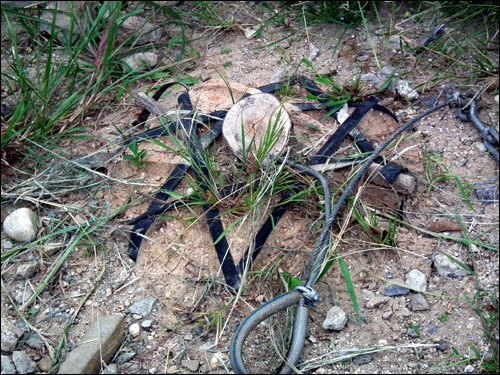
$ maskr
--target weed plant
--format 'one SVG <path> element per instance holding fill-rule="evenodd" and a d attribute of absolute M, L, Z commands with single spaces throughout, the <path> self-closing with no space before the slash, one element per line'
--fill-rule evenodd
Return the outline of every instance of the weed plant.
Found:
<path fill-rule="evenodd" d="M 75 15 L 74 3 L 69 2 L 70 12 L 69 30 L 61 30 L 56 23 L 58 15 L 65 12 L 55 10 L 50 27 L 50 36 L 44 37 L 40 31 L 40 24 L 46 22 L 38 17 L 39 10 L 12 8 L 2 5 L 2 13 L 9 36 L 12 40 L 12 48 L 7 51 L 10 55 L 10 67 L 2 70 L 2 82 L 12 93 L 16 93 L 16 106 L 6 126 L 2 125 L 1 144 L 3 152 L 2 160 L 6 163 L 14 154 L 22 154 L 23 147 L 31 147 L 22 140 L 26 138 L 54 147 L 63 140 L 89 138 L 86 127 L 81 120 L 103 102 L 117 102 L 129 85 L 137 80 L 151 78 L 161 72 L 168 72 L 183 62 L 186 42 L 184 34 L 174 36 L 166 45 L 170 50 L 179 45 L 182 53 L 174 63 L 146 72 L 128 69 L 122 65 L 123 59 L 137 52 L 146 50 L 153 47 L 137 45 L 138 39 L 145 34 L 140 28 L 126 35 L 119 32 L 120 25 L 128 19 L 141 13 L 140 4 L 122 14 L 123 2 L 83 3 L 80 18 Z M 34 54 L 27 53 L 20 46 L 25 37 L 34 49 Z M 179 17 L 176 13 L 159 6 L 160 11 L 168 12 L 170 16 Z M 82 33 L 76 34 L 77 24 Z"/>

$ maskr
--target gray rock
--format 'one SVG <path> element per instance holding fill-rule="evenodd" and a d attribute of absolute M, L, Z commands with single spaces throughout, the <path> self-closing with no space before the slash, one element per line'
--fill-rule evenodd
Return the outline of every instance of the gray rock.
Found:
<path fill-rule="evenodd" d="M 319 48 L 315 47 L 313 47 L 311 51 L 309 57 L 308 55 L 308 60 L 311 62 L 316 58 L 319 52 Z"/>
<path fill-rule="evenodd" d="M 374 357 L 370 355 L 366 354 L 367 355 L 362 355 L 358 356 L 353 359 L 353 363 L 357 365 L 360 365 L 368 363 L 372 361 Z"/>
<path fill-rule="evenodd" d="M 365 289 L 363 289 L 362 292 L 362 297 L 365 302 L 367 302 L 373 298 L 375 297 L 375 293 L 369 290 Z"/>
<path fill-rule="evenodd" d="M 198 360 L 183 360 L 182 362 L 182 366 L 193 372 L 197 372 L 200 365 L 200 361 Z"/>
<path fill-rule="evenodd" d="M 133 359 L 137 354 L 137 352 L 133 350 L 121 350 L 118 355 L 116 359 L 117 364 L 121 364 L 129 361 Z"/>
<path fill-rule="evenodd" d="M 13 249 L 14 247 L 13 243 L 9 240 L 5 240 L 7 241 L 2 241 L 1 244 L 1 248 L 7 250 Z"/>
<path fill-rule="evenodd" d="M 38 351 L 41 351 L 43 348 L 45 344 L 41 336 L 37 333 L 32 333 L 26 341 L 26 345 L 30 346 L 29 347 Z"/>
<path fill-rule="evenodd" d="M 122 343 L 124 336 L 124 321 L 123 316 L 116 314 L 114 315 L 104 316 L 93 322 L 88 328 L 79 345 L 72 350 L 62 364 L 59 370 L 58 374 L 77 373 L 98 373 L 101 368 L 101 353 L 102 355 L 102 360 L 106 363 L 111 359 Z"/>
<path fill-rule="evenodd" d="M 492 201 L 499 201 L 499 185 L 498 180 L 493 180 L 491 181 L 475 183 L 475 188 L 478 199 L 485 202 Z"/>
<path fill-rule="evenodd" d="M 360 80 L 365 81 L 380 81 L 381 79 L 382 78 L 372 73 L 366 73 L 361 75 Z"/>
<path fill-rule="evenodd" d="M 212 77 L 212 75 L 210 73 L 206 72 L 202 72 L 200 75 L 200 80 L 203 82 L 205 82 L 211 79 Z"/>
<path fill-rule="evenodd" d="M 16 370 L 14 365 L 12 361 L 10 356 L 5 355 L 1 355 L 1 374 L 16 374 Z"/>
<path fill-rule="evenodd" d="M 280 81 L 286 78 L 286 77 L 284 74 L 283 70 L 279 70 L 273 74 L 270 79 L 270 83 L 275 83 Z"/>
<path fill-rule="evenodd" d="M 393 280 L 393 283 L 388 284 L 387 286 L 383 288 L 382 293 L 387 296 L 393 297 L 394 296 L 405 295 L 409 293 L 411 289 L 404 287 L 405 283 L 404 281 L 398 278 Z"/>
<path fill-rule="evenodd" d="M 401 41 L 401 39 L 399 35 L 396 35 L 392 37 L 391 38 L 389 41 L 390 43 L 395 44 L 399 46 Z"/>
<path fill-rule="evenodd" d="M 77 2 L 73 2 L 73 12 L 71 9 L 68 2 L 64 1 L 56 1 L 49 4 L 44 10 L 41 15 L 41 20 L 46 22 L 40 22 L 39 24 L 40 30 L 50 34 L 52 30 L 52 24 L 55 13 L 54 11 L 57 5 L 56 26 L 55 31 L 58 33 L 56 37 L 60 42 L 68 43 L 76 41 L 81 33 L 79 8 Z M 73 19 L 73 41 L 69 40 L 70 36 L 71 22 L 70 11 L 76 16 Z"/>
<path fill-rule="evenodd" d="M 12 360 L 15 366 L 18 373 L 22 374 L 33 373 L 37 370 L 37 366 L 35 362 L 23 351 L 14 351 L 12 355 Z"/>
<path fill-rule="evenodd" d="M 39 3 L 39 1 L 1 1 L 2 8 L 3 7 L 22 8 L 27 8 L 36 3 Z"/>
<path fill-rule="evenodd" d="M 145 18 L 138 16 L 128 17 L 121 25 L 120 30 L 125 34 L 136 32 L 136 35 L 140 36 L 137 41 L 135 45 L 140 45 L 145 44 L 150 42 L 154 43 L 159 41 L 162 35 L 162 29 L 155 25 L 148 22 Z"/>
<path fill-rule="evenodd" d="M 120 374 L 118 366 L 116 364 L 112 363 L 107 366 L 106 367 L 101 373 L 102 374 Z"/>
<path fill-rule="evenodd" d="M 443 341 L 444 342 L 440 342 L 437 346 L 436 349 L 440 351 L 447 351 L 451 348 L 451 344 Z"/>
<path fill-rule="evenodd" d="M 8 321 L 2 318 L 1 323 L 1 350 L 4 352 L 10 352 L 14 351 L 20 338 L 23 336 L 23 331 L 19 328 L 12 324 Z"/>
<path fill-rule="evenodd" d="M 486 152 L 487 150 L 486 145 L 482 142 L 477 141 L 479 142 L 474 142 L 473 145 L 479 152 Z"/>
<path fill-rule="evenodd" d="M 145 320 L 141 323 L 141 327 L 146 330 L 151 330 L 152 324 L 152 320 Z"/>
<path fill-rule="evenodd" d="M 389 298 L 384 296 L 373 297 L 370 301 L 369 300 L 366 304 L 366 308 L 369 309 L 374 309 L 379 307 L 385 304 L 389 301 Z"/>
<path fill-rule="evenodd" d="M 455 262 L 450 259 L 446 256 L 442 254 L 437 254 L 434 260 L 434 264 L 439 275 L 443 277 L 460 278 L 466 276 L 471 273 L 465 269 Z M 459 261 L 463 263 L 462 259 L 456 259 Z"/>
<path fill-rule="evenodd" d="M 393 311 L 391 310 L 384 312 L 382 316 L 382 319 L 386 320 L 391 319 L 389 318 L 393 315 Z"/>
<path fill-rule="evenodd" d="M 148 68 L 153 68 L 158 62 L 158 56 L 151 52 L 142 52 L 129 56 L 124 59 L 124 64 L 125 63 L 133 70 L 140 68 L 144 70 Z"/>
<path fill-rule="evenodd" d="M 408 81 L 399 79 L 394 79 L 391 83 L 389 87 L 389 90 L 395 94 L 395 95 L 398 94 L 408 99 L 409 100 L 415 100 L 419 98 L 419 96 L 418 92 L 413 89 Z"/>
<path fill-rule="evenodd" d="M 20 208 L 8 215 L 4 222 L 3 227 L 5 233 L 11 238 L 17 241 L 22 242 L 29 242 L 35 239 L 37 231 L 36 224 L 36 218 L 34 212 L 28 208 Z"/>
<path fill-rule="evenodd" d="M 424 296 L 420 294 L 415 294 L 411 296 L 410 300 L 410 304 L 413 311 L 423 311 L 428 310 L 431 308 L 430 307 Z"/>
<path fill-rule="evenodd" d="M 416 269 L 414 269 L 407 274 L 406 279 L 406 285 L 411 288 L 419 291 L 424 292 L 427 290 L 427 278 L 425 274 L 424 274 L 420 271 Z"/>
<path fill-rule="evenodd" d="M 137 314 L 142 316 L 143 317 L 147 317 L 151 312 L 156 302 L 156 298 L 152 298 L 150 299 L 144 300 L 137 302 L 130 306 L 128 312 L 132 314 Z"/>
<path fill-rule="evenodd" d="M 339 331 L 343 329 L 348 321 L 347 315 L 339 306 L 334 306 L 328 311 L 327 316 L 325 320 L 322 325 L 324 329 L 335 330 Z"/>
<path fill-rule="evenodd" d="M 419 336 L 419 334 L 412 329 L 410 327 L 407 332 L 407 335 L 412 338 L 418 338 Z"/>
<path fill-rule="evenodd" d="M 59 251 L 65 244 L 63 243 L 49 243 L 44 246 L 42 251 L 45 256 L 49 257 L 53 255 Z"/>
<path fill-rule="evenodd" d="M 35 274 L 38 265 L 37 261 L 32 261 L 25 264 L 20 265 L 17 267 L 16 274 L 16 278 L 21 279 L 26 279 L 30 277 Z"/>

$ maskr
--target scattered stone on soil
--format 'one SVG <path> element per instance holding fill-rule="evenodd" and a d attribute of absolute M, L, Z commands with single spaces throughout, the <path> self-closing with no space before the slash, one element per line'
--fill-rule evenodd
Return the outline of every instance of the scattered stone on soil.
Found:
<path fill-rule="evenodd" d="M 382 291 L 384 295 L 391 297 L 408 294 L 411 290 L 401 285 L 405 285 L 405 282 L 401 279 L 398 278 L 393 280 L 394 283 L 391 283 L 384 287 Z"/>
<path fill-rule="evenodd" d="M 150 331 L 152 326 L 152 321 L 150 320 L 145 320 L 141 323 L 141 327 L 145 330 L 146 330 Z"/>
<path fill-rule="evenodd" d="M 353 361 L 354 364 L 359 365 L 366 364 L 372 361 L 374 357 L 372 355 L 364 354 L 366 355 L 361 355 L 354 358 Z"/>
<path fill-rule="evenodd" d="M 183 360 L 182 362 L 182 366 L 193 372 L 197 372 L 200 365 L 200 361 L 198 360 Z"/>
<path fill-rule="evenodd" d="M 34 275 L 37 270 L 38 262 L 36 261 L 31 261 L 25 264 L 22 264 L 18 266 L 16 271 L 16 275 L 18 279 L 26 279 Z"/>
<path fill-rule="evenodd" d="M 411 87 L 410 83 L 406 80 L 401 80 L 403 79 L 395 78 L 391 83 L 388 89 L 394 93 L 394 95 L 399 95 L 409 100 L 415 100 L 419 98 L 419 95 L 417 91 Z"/>
<path fill-rule="evenodd" d="M 1 324 L 1 350 L 4 352 L 10 352 L 14 351 L 20 338 L 23 336 L 24 332 L 19 328 L 5 319 L 2 319 Z"/>
<path fill-rule="evenodd" d="M 25 207 L 16 210 L 9 215 L 7 217 L 4 221 L 3 228 L 6 235 L 15 240 L 21 242 L 30 242 L 35 239 L 37 231 L 36 224 L 36 218 L 35 213 L 30 209 Z"/>
<path fill-rule="evenodd" d="M 13 362 L 12 361 L 11 357 L 7 355 L 1 355 L 1 374 L 16 374 L 16 369 Z"/>
<path fill-rule="evenodd" d="M 334 306 L 327 311 L 327 316 L 322 325 L 324 329 L 340 331 L 344 328 L 348 320 L 347 315 L 339 306 Z"/>
<path fill-rule="evenodd" d="M 466 276 L 471 273 L 465 269 L 457 263 L 450 259 L 446 256 L 442 254 L 437 254 L 434 260 L 434 264 L 438 273 L 443 277 L 448 278 L 461 278 Z M 463 260 L 455 256 L 454 258 L 463 263 Z"/>
<path fill-rule="evenodd" d="M 129 333 L 133 336 L 131 337 L 136 337 L 140 334 L 141 330 L 139 324 L 137 323 L 133 323 L 129 328 Z"/>
<path fill-rule="evenodd" d="M 431 309 L 424 295 L 418 294 L 413 294 L 410 299 L 410 303 L 412 311 L 423 311 Z"/>
<path fill-rule="evenodd" d="M 41 372 L 47 372 L 49 371 L 51 367 L 53 362 L 50 356 L 42 356 L 42 358 L 38 361 L 37 365 Z"/>
<path fill-rule="evenodd" d="M 375 293 L 369 290 L 365 289 L 363 289 L 362 292 L 362 297 L 365 302 L 367 302 L 373 298 L 375 297 Z"/>
<path fill-rule="evenodd" d="M 138 16 L 130 16 L 132 17 L 127 17 L 121 25 L 120 29 L 122 29 L 124 35 L 133 32 L 138 32 L 141 36 L 137 41 L 137 45 L 145 44 L 150 42 L 153 43 L 159 41 L 162 35 L 162 29 L 155 25 L 147 22 L 146 18 Z"/>
<path fill-rule="evenodd" d="M 411 288 L 416 290 L 419 291 L 425 292 L 427 289 L 427 276 L 418 270 L 415 269 L 411 271 L 406 275 L 406 285 Z"/>
<path fill-rule="evenodd" d="M 33 373 L 37 370 L 37 366 L 35 362 L 23 351 L 14 351 L 12 355 L 12 361 L 14 364 L 18 373 L 20 374 L 24 374 Z"/>
<path fill-rule="evenodd" d="M 479 182 L 475 184 L 475 188 L 476 194 L 479 200 L 484 202 L 499 201 L 499 184 L 498 180 L 492 180 L 487 182 Z"/>
<path fill-rule="evenodd" d="M 69 3 L 64 1 L 55 1 L 46 6 L 40 17 L 44 22 L 39 23 L 40 30 L 50 35 L 52 28 L 52 24 L 54 16 L 54 11 L 57 7 L 56 27 L 55 30 L 57 34 L 57 39 L 66 44 L 70 43 L 71 18 L 69 12 L 70 14 L 72 8 L 76 17 L 73 20 L 73 42 L 77 40 L 82 31 L 79 24 L 80 22 L 80 14 L 78 14 L 78 6 L 70 7 Z"/>
<path fill-rule="evenodd" d="M 137 354 L 137 352 L 133 350 L 121 350 L 118 355 L 116 359 L 116 363 L 121 364 L 127 362 L 128 362 L 134 358 Z"/>
<path fill-rule="evenodd" d="M 101 354 L 103 361 L 107 363 L 113 356 L 122 343 L 124 335 L 124 320 L 122 315 L 114 314 L 115 315 L 103 316 L 89 326 L 79 345 L 74 348 L 68 355 L 62 364 L 59 370 L 59 374 L 72 373 L 97 373 L 101 367 Z"/>
<path fill-rule="evenodd" d="M 35 332 L 36 333 L 32 333 L 26 341 L 26 345 L 30 346 L 29 347 L 38 351 L 41 351 L 44 347 L 45 344 L 42 338 L 39 334 Z"/>
<path fill-rule="evenodd" d="M 389 301 L 389 298 L 384 296 L 378 296 L 369 300 L 366 304 L 366 308 L 369 309 L 375 309 L 385 304 Z"/>
<path fill-rule="evenodd" d="M 129 56 L 123 60 L 128 66 L 130 69 L 134 70 L 140 68 L 143 70 L 150 69 L 157 65 L 158 61 L 158 57 L 155 53 L 149 52 L 142 52 Z"/>
<path fill-rule="evenodd" d="M 139 318 L 140 320 L 140 317 L 146 317 L 150 314 L 153 309 L 156 302 L 156 298 L 152 298 L 148 299 L 137 302 L 130 306 L 128 312 L 132 314 L 136 314 L 140 316 Z"/>

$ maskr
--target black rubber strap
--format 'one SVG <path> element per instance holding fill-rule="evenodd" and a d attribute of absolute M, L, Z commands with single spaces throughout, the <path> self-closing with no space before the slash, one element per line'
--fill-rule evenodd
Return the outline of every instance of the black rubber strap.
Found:
<path fill-rule="evenodd" d="M 375 97 L 371 97 L 359 106 L 358 106 L 354 112 L 348 117 L 326 143 L 310 161 L 309 165 L 325 164 L 328 159 L 337 149 L 340 144 L 349 134 L 359 122 L 373 107 L 378 101 Z"/>
<path fill-rule="evenodd" d="M 315 83 L 304 77 L 299 78 L 300 84 L 313 95 L 317 97 L 320 102 L 324 104 L 328 102 L 328 98 L 326 97 Z M 402 172 L 404 168 L 394 163 L 390 162 L 381 169 L 380 172 L 384 177 L 388 183 L 392 184 L 396 178 L 398 174 Z M 364 137 L 360 139 L 353 137 L 356 144 L 363 152 L 373 152 L 374 149 L 370 142 Z M 390 111 L 383 107 L 374 105 L 371 107 L 389 115 L 397 121 L 397 117 Z M 349 104 L 358 108 L 364 108 L 365 103 L 355 104 L 353 103 Z M 384 162 L 383 158 L 379 157 L 373 161 L 380 164 Z M 313 158 L 310 165 L 323 164 L 318 162 Z M 336 131 L 339 131 L 345 123 L 342 126 Z M 332 142 L 337 144 L 337 140 Z M 336 137 L 335 133 L 332 137 Z M 327 161 L 324 157 L 323 160 Z M 336 114 L 333 115 L 335 118 Z M 348 118 L 346 122 L 350 119 Z M 330 140 L 326 143 L 330 142 Z"/>
<path fill-rule="evenodd" d="M 239 287 L 240 278 L 239 278 L 231 252 L 230 248 L 225 236 L 223 236 L 224 230 L 222 223 L 219 217 L 220 213 L 216 207 L 209 205 L 203 205 L 210 233 L 213 240 L 217 255 L 227 284 L 236 291 Z"/>
<path fill-rule="evenodd" d="M 266 243 L 267 239 L 272 232 L 273 229 L 278 223 L 293 201 L 290 200 L 291 194 L 287 193 L 280 201 L 271 213 L 256 235 L 254 244 L 247 249 L 240 260 L 237 267 L 237 271 L 240 276 L 242 276 L 248 264 L 248 262 L 253 263 Z"/>

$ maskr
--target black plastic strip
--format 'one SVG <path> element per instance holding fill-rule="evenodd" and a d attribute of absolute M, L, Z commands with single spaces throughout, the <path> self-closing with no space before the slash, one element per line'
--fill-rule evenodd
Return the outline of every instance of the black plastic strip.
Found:
<path fill-rule="evenodd" d="M 162 201 L 166 201 L 170 196 L 170 192 L 174 190 L 190 168 L 191 166 L 188 164 L 178 164 L 171 173 L 170 175 L 160 189 L 160 190 L 155 196 L 155 198 Z M 130 221 L 128 224 L 133 225 L 146 218 L 160 214 L 164 212 L 165 208 L 168 204 L 162 204 L 155 202 L 151 202 L 146 212 Z"/>
<path fill-rule="evenodd" d="M 208 205 L 204 205 L 205 213 L 210 233 L 213 240 L 217 255 L 227 284 L 236 291 L 239 286 L 240 279 L 236 270 L 235 263 L 225 236 L 220 236 L 225 232 L 219 217 L 219 210 L 215 207 Z"/>
<path fill-rule="evenodd" d="M 348 117 L 326 143 L 311 160 L 309 164 L 312 165 L 322 164 L 326 163 L 329 157 L 333 154 L 340 144 L 365 115 L 369 112 L 378 101 L 375 97 L 371 97 L 359 106 L 358 106 L 354 112 Z"/>
<path fill-rule="evenodd" d="M 240 260 L 236 269 L 239 275 L 242 276 L 251 255 L 251 262 L 253 263 L 266 243 L 267 239 L 271 233 L 273 228 L 277 225 L 280 220 L 292 203 L 289 199 L 291 195 L 289 192 L 285 197 L 281 199 L 277 206 L 273 210 L 270 215 L 257 233 L 253 247 L 248 247 Z"/>

